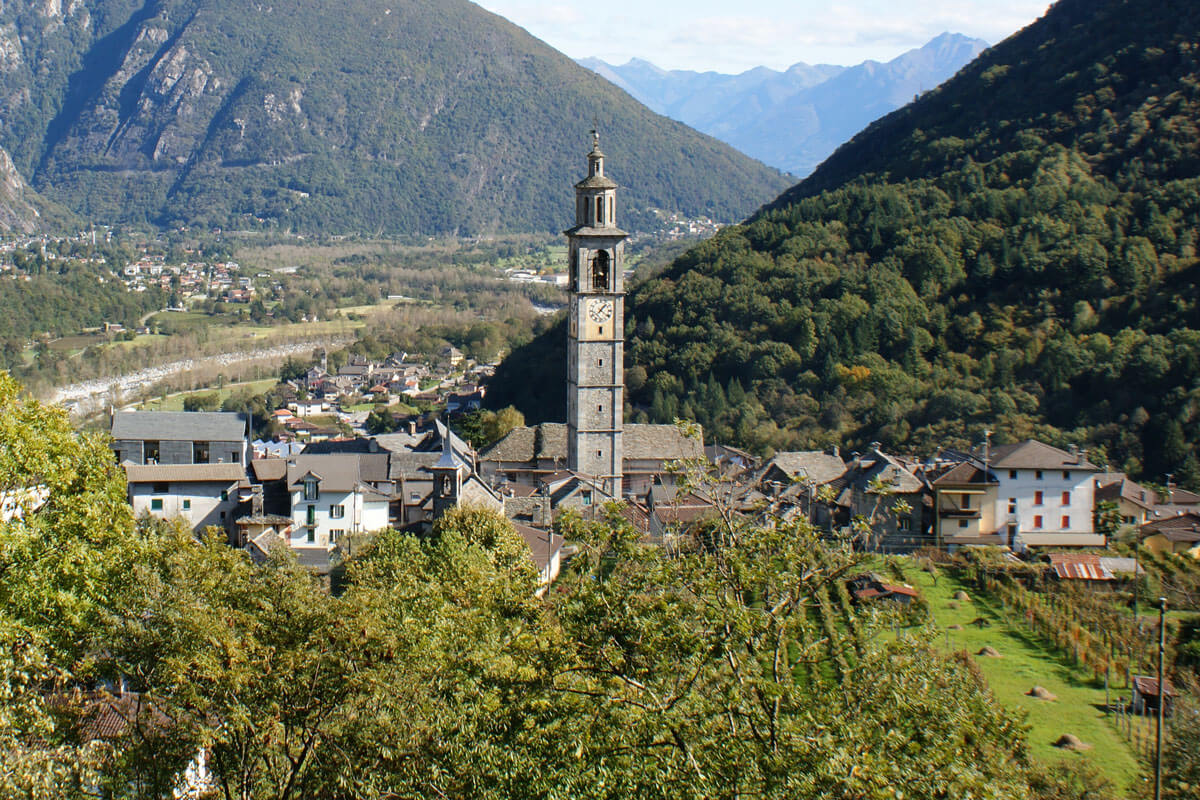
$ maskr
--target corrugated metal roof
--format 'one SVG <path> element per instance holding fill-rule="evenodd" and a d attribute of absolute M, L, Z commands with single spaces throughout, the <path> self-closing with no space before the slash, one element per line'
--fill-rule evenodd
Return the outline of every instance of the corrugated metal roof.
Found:
<path fill-rule="evenodd" d="M 1108 581 L 1114 580 L 1113 574 L 1106 568 L 1098 564 L 1074 562 L 1062 562 L 1052 565 L 1058 577 L 1062 579 Z"/>

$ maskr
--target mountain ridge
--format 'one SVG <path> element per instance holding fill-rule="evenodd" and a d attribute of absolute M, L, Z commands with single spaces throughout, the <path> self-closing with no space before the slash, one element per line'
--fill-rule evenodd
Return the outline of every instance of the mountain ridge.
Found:
<path fill-rule="evenodd" d="M 755 158 L 796 175 L 807 175 L 842 143 L 874 119 L 907 103 L 916 94 L 935 87 L 989 46 L 985 41 L 945 32 L 923 45 L 886 62 L 869 60 L 853 66 L 797 63 L 780 72 L 761 66 L 733 76 L 721 73 L 662 69 L 643 59 L 633 59 L 618 67 L 591 57 L 578 62 L 606 78 L 652 109 L 725 141 Z"/>
<path fill-rule="evenodd" d="M 506 20 L 463 0 L 413 0 L 400 4 L 376 0 L 349 0 L 334 7 L 312 0 L 298 0 L 286 9 L 221 0 L 174 0 L 47 3 L 18 0 L 0 7 L 0 139 L 36 190 L 100 221 L 334 232 L 479 234 L 504 230 L 554 230 L 570 209 L 569 178 L 575 174 L 592 120 L 598 118 L 619 179 L 632 185 L 627 224 L 650 223 L 650 207 L 730 221 L 752 212 L 790 182 L 717 141 L 650 112 Z"/>

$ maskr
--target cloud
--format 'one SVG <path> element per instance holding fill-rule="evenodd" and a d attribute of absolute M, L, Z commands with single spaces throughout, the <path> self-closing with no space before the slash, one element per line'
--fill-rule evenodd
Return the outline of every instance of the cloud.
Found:
<path fill-rule="evenodd" d="M 946 31 L 963 33 L 995 43 L 1032 21 L 1046 10 L 1047 0 L 882 0 L 742 0 L 733 6 L 726 0 L 609 0 L 602 14 L 594 12 L 591 4 L 534 0 L 483 0 L 483 6 L 502 14 L 572 57 L 597 56 L 616 63 L 640 56 L 664 67 L 737 71 L 760 65 L 782 68 L 799 61 L 853 64 L 870 58 L 885 61 Z"/>

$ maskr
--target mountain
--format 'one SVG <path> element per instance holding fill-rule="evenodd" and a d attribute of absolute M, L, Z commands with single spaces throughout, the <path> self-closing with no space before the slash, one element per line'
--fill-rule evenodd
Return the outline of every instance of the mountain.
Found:
<path fill-rule="evenodd" d="M 875 440 L 892 449 L 928 453 L 944 446 L 971 446 L 992 429 L 995 444 L 1034 436 L 1056 444 L 1091 444 L 1093 460 L 1157 481 L 1167 473 L 1193 488 L 1200 487 L 1200 136 L 1200 6 L 1188 0 L 1060 0 L 1041 19 L 988 51 L 939 88 L 873 124 L 842 147 L 813 174 L 744 224 L 726 229 L 633 289 L 627 303 L 627 383 L 631 419 L 660 421 L 682 416 L 697 419 L 712 438 L 757 449 L 804 449 L 836 443 L 851 451 Z M 531 422 L 559 411 L 559 388 L 540 396 L 518 382 L 529 379 L 530 364 L 548 364 L 561 331 L 548 334 L 502 365 L 488 401 L 518 404 Z"/>
<path fill-rule="evenodd" d="M 555 230 L 571 217 L 570 182 L 579 173 L 593 119 L 599 122 L 616 178 L 631 186 L 626 224 L 636 229 L 650 206 L 733 221 L 752 211 L 789 184 L 781 175 L 726 146 L 646 109 L 612 86 L 506 21 L 465 0 L 294 0 L 286 5 L 209 0 L 11 0 L 0 5 L 0 143 L 37 190 L 82 214 L 102 221 L 341 232 L 482 233 L 500 230 Z"/>
<path fill-rule="evenodd" d="M 945 32 L 918 49 L 911 50 L 886 63 L 870 61 L 851 67 L 797 63 L 782 73 L 761 67 L 736 75 L 662 70 L 645 61 L 635 59 L 622 66 L 613 66 L 594 58 L 580 61 L 652 109 L 724 141 L 750 156 L 796 175 L 807 175 L 842 143 L 877 118 L 908 103 L 915 95 L 939 85 L 989 46 L 983 41 Z"/>
<path fill-rule="evenodd" d="M 38 229 L 42 213 L 37 209 L 38 200 L 16 168 L 9 154 L 0 148 L 0 233 L 32 233 Z"/>

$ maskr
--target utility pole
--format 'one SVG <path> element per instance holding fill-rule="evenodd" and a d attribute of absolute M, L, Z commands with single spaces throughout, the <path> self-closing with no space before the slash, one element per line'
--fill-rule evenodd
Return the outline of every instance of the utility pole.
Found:
<path fill-rule="evenodd" d="M 1158 711 L 1156 723 L 1156 750 L 1155 781 L 1154 800 L 1161 800 L 1162 770 L 1162 747 L 1163 725 L 1166 700 L 1166 689 L 1164 683 L 1165 620 L 1167 601 L 1165 597 L 1159 597 L 1159 604 L 1160 617 L 1159 624 L 1158 667 Z"/>

